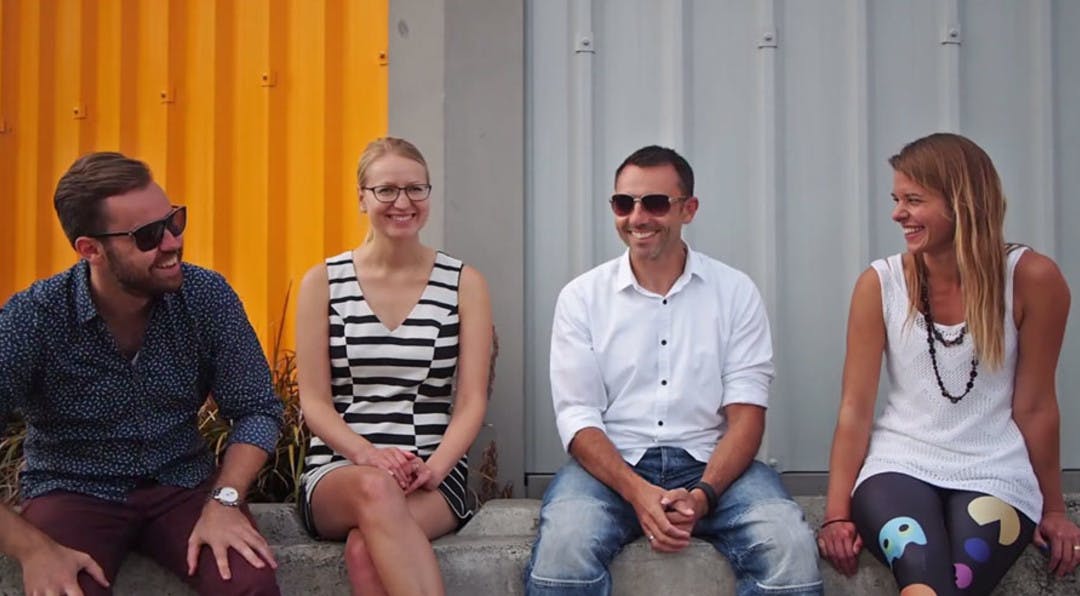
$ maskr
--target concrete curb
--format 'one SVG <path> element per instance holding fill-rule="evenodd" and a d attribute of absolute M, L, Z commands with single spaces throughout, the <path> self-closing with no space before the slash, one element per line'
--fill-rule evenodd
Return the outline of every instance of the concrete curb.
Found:
<path fill-rule="evenodd" d="M 436 540 L 435 549 L 449 595 L 471 596 L 478 594 L 516 596 L 522 594 L 522 571 L 528 559 L 538 523 L 539 501 L 526 498 L 489 501 L 460 533 Z M 734 594 L 734 579 L 729 564 L 707 542 L 695 541 L 681 553 L 666 555 L 654 554 L 643 539 L 628 545 L 616 558 L 612 567 L 615 594 L 629 596 L 664 594 Z M 279 565 L 278 580 L 284 595 L 348 595 L 346 574 L 342 562 L 343 544 L 313 541 L 306 535 L 292 505 L 262 504 L 251 507 L 261 530 L 273 546 Z M 995 591 L 995 596 L 1066 596 L 1080 593 L 1080 585 L 1075 576 L 1059 580 L 1047 575 L 1045 557 L 1030 547 Z M 124 564 L 116 582 L 116 595 L 191 596 L 194 592 L 151 561 L 134 554 Z M 826 594 L 849 595 L 896 594 L 896 588 L 888 569 L 864 552 L 857 576 L 847 579 L 822 563 Z M 21 594 L 21 574 L 16 562 L 0 557 L 0 596 Z M 823 497 L 799 497 L 809 523 L 815 528 L 820 522 L 824 506 Z M 1072 518 L 1080 520 L 1080 494 L 1069 500 Z"/>

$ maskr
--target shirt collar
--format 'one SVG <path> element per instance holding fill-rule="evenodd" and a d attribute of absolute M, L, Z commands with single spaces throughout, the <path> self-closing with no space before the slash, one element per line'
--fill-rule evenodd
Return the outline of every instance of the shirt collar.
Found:
<path fill-rule="evenodd" d="M 683 239 L 687 252 L 687 256 L 683 271 L 676 280 L 668 294 L 672 295 L 679 291 L 694 277 L 704 279 L 704 272 L 702 263 L 697 253 L 693 250 L 688 241 Z M 614 292 L 618 293 L 632 287 L 638 288 L 643 291 L 638 284 L 631 267 L 629 249 L 627 249 L 619 260 L 615 276 Z"/>
<path fill-rule="evenodd" d="M 75 304 L 78 323 L 86 323 L 98 315 L 97 311 L 92 299 L 90 291 L 90 275 L 88 263 L 84 260 L 80 260 L 73 269 L 73 274 L 75 278 Z"/>
<path fill-rule="evenodd" d="M 77 320 L 81 325 L 95 318 L 99 314 L 93 301 L 90 289 L 90 272 L 88 264 L 85 260 L 80 260 L 71 271 L 75 277 L 75 300 Z M 171 304 L 173 293 L 167 293 L 155 300 L 154 309 L 158 308 L 158 305 L 163 303 L 167 306 Z"/>

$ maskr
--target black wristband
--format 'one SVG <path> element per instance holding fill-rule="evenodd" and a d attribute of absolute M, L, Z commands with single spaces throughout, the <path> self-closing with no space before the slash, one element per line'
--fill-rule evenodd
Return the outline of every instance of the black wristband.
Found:
<path fill-rule="evenodd" d="M 699 488 L 705 494 L 707 503 L 707 510 L 705 514 L 707 515 L 711 514 L 717 505 L 718 497 L 714 488 L 709 484 L 702 480 L 697 482 L 688 489 L 689 492 Z"/>

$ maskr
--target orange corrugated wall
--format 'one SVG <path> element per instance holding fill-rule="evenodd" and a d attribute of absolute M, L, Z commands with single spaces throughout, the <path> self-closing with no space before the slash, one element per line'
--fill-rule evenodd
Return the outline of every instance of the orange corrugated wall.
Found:
<path fill-rule="evenodd" d="M 50 201 L 59 175 L 81 154 L 96 150 L 118 150 L 147 162 L 173 202 L 189 206 L 189 226 L 185 236 L 185 260 L 223 272 L 240 295 L 263 345 L 269 349 L 279 325 L 287 287 L 293 282 L 292 305 L 302 272 L 319 260 L 360 242 L 366 230 L 357 210 L 354 175 L 356 159 L 367 141 L 386 132 L 388 0 L 0 0 L 0 304 L 35 280 L 74 264 L 75 254 L 60 229 Z M 284 346 L 292 346 L 292 312 L 285 318 Z"/>

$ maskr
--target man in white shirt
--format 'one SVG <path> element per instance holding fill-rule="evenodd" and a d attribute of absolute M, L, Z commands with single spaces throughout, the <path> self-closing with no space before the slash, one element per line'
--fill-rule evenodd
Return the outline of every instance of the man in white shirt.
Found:
<path fill-rule="evenodd" d="M 670 149 L 650 145 L 633 153 L 617 168 L 612 206 L 616 229 L 629 251 L 571 281 L 560 293 L 554 316 L 550 363 L 551 385 L 559 435 L 572 458 L 557 474 L 544 497 L 538 538 L 525 574 L 526 594 L 610 594 L 609 563 L 624 545 L 644 534 L 656 552 L 676 552 L 688 546 L 691 535 L 708 540 L 729 560 L 738 577 L 738 594 L 822 594 L 813 535 L 773 469 L 753 460 L 762 440 L 769 387 L 773 374 L 771 341 L 766 312 L 755 285 L 745 274 L 690 249 L 681 237 L 681 228 L 692 221 L 700 203 L 693 193 L 693 171 L 684 158 Z"/>

